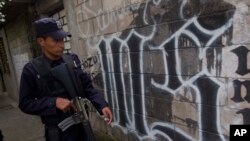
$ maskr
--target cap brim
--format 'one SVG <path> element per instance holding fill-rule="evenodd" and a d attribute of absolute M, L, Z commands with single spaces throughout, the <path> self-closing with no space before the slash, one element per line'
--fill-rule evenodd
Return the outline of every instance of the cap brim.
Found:
<path fill-rule="evenodd" d="M 71 34 L 62 30 L 60 30 L 46 34 L 49 36 L 53 38 L 54 39 L 62 39 L 66 37 L 71 37 Z"/>

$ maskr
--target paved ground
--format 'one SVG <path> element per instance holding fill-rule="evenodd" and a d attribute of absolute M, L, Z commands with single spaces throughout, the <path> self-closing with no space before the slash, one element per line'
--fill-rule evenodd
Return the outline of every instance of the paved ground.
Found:
<path fill-rule="evenodd" d="M 39 117 L 35 116 L 28 115 L 21 112 L 17 106 L 17 103 L 10 99 L 5 95 L 0 92 L 0 129 L 2 130 L 4 137 L 4 141 L 45 141 L 44 137 L 43 125 L 42 125 Z M 96 140 L 99 141 L 116 141 L 116 140 L 112 138 L 107 134 L 105 133 L 95 132 L 96 134 Z M 102 121 L 97 122 L 98 121 L 97 119 L 92 117 L 93 118 L 92 122 L 96 122 L 96 126 L 99 126 L 106 123 Z M 103 125 L 103 128 L 107 126 Z"/>
<path fill-rule="evenodd" d="M 44 134 L 43 127 L 39 118 L 40 117 L 28 115 L 21 112 L 17 107 L 17 103 L 12 101 L 5 95 L 0 93 L 0 128 L 2 131 L 5 138 L 4 137 L 5 141 L 44 141 L 44 137 L 43 136 Z"/>

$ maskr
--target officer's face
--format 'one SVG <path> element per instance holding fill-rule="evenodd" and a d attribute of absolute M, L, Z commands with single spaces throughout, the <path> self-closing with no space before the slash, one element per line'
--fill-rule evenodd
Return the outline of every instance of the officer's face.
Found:
<path fill-rule="evenodd" d="M 50 37 L 45 37 L 47 38 L 38 38 L 38 40 L 37 40 L 39 44 L 42 48 L 43 53 L 47 56 L 45 57 L 47 57 L 52 60 L 56 60 L 60 58 L 63 54 L 64 46 L 64 40 L 62 39 L 54 39 Z"/>

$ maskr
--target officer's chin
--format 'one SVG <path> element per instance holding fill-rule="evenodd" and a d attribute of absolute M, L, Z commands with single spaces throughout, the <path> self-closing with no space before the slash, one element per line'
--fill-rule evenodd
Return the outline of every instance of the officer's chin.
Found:
<path fill-rule="evenodd" d="M 57 58 L 58 57 L 61 57 L 63 54 L 63 50 L 56 53 Z"/>
<path fill-rule="evenodd" d="M 54 53 L 53 56 L 54 59 L 52 60 L 57 60 L 61 58 L 63 54 L 63 52 L 56 52 L 58 53 Z"/>

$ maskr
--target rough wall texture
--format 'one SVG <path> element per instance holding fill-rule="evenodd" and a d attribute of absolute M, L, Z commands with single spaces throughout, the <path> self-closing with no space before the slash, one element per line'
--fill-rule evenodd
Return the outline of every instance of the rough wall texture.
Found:
<path fill-rule="evenodd" d="M 8 50 L 9 51 L 5 51 L 10 54 L 10 57 L 8 58 L 8 62 L 10 66 L 11 70 L 9 74 L 4 74 L 4 77 L 6 85 L 8 95 L 15 100 L 18 100 L 18 95 L 19 83 L 23 66 L 27 63 L 32 56 L 30 45 L 30 43 L 28 39 L 28 27 L 24 17 L 22 16 L 12 23 L 14 24 L 9 24 L 9 25 L 5 27 L 6 32 L 6 39 L 5 39 L 7 43 L 5 45 Z"/>
<path fill-rule="evenodd" d="M 250 44 L 250 29 L 249 0 L 144 0 L 74 0 L 79 32 L 79 39 L 80 45 L 78 54 L 86 71 L 92 76 L 96 87 L 103 92 L 114 112 L 114 122 L 111 127 L 106 127 L 103 121 L 93 113 L 92 120 L 96 130 L 109 134 L 119 140 L 127 141 L 148 140 L 161 140 L 190 141 L 196 140 L 209 141 L 224 141 L 229 140 L 229 124 L 250 124 L 249 110 L 250 96 Z"/>

